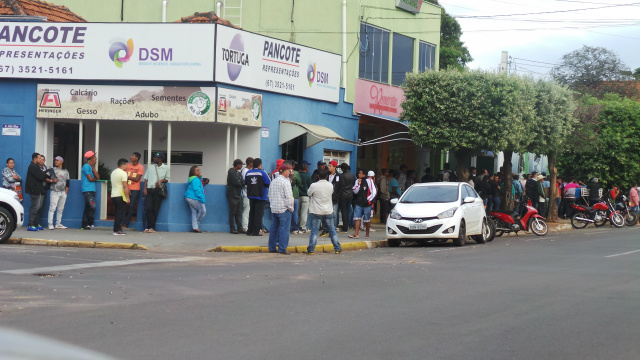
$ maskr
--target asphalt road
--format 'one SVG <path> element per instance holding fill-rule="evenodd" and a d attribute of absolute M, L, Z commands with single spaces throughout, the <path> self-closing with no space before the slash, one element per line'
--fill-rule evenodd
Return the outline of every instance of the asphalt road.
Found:
<path fill-rule="evenodd" d="M 418 245 L 331 254 L 281 256 L 272 254 L 138 252 L 119 250 L 0 246 L 0 326 L 43 335 L 122 359 L 504 359 L 640 359 L 640 310 L 640 227 L 617 229 L 592 229 L 555 233 L 545 236 L 502 237 L 486 245 L 469 244 L 464 247 Z"/>

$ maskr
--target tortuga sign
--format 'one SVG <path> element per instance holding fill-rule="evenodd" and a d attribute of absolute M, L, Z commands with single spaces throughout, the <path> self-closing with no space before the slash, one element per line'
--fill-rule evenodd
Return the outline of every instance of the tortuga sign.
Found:
<path fill-rule="evenodd" d="M 402 89 L 398 87 L 357 79 L 355 90 L 356 88 L 354 108 L 356 113 L 367 114 L 381 115 L 393 118 L 398 119 L 402 111 L 400 104 L 404 101 L 404 93 Z"/>
<path fill-rule="evenodd" d="M 396 7 L 413 13 L 419 13 L 423 2 L 423 0 L 396 0 Z"/>

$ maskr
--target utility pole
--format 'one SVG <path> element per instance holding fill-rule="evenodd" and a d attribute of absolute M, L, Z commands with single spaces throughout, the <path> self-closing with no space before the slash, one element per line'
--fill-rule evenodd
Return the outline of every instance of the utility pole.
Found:
<path fill-rule="evenodd" d="M 499 72 L 502 73 L 508 73 L 508 52 L 506 51 L 502 51 L 500 67 Z"/>

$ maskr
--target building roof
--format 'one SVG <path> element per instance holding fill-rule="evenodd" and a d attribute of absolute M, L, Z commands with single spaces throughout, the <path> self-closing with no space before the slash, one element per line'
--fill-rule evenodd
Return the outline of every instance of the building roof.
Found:
<path fill-rule="evenodd" d="M 0 15 L 33 16 L 42 16 L 46 17 L 48 22 L 85 22 L 87 21 L 64 6 L 60 6 L 37 0 L 0 0 Z"/>
<path fill-rule="evenodd" d="M 240 29 L 240 28 L 234 25 L 229 21 L 221 18 L 217 16 L 215 12 L 211 11 L 212 12 L 197 12 L 192 15 L 185 17 L 183 17 L 179 20 L 174 22 L 181 23 L 215 23 L 235 28 Z"/>

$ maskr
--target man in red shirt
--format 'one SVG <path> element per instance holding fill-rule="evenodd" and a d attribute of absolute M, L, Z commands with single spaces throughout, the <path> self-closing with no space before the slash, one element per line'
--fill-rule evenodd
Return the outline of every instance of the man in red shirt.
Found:
<path fill-rule="evenodd" d="M 130 193 L 130 201 L 128 209 L 123 221 L 122 226 L 124 228 L 128 227 L 133 214 L 137 214 L 137 207 L 140 194 L 140 182 L 144 173 L 144 167 L 139 162 L 141 154 L 135 151 L 130 157 L 130 161 L 127 166 L 126 171 L 128 178 L 128 185 Z"/>

